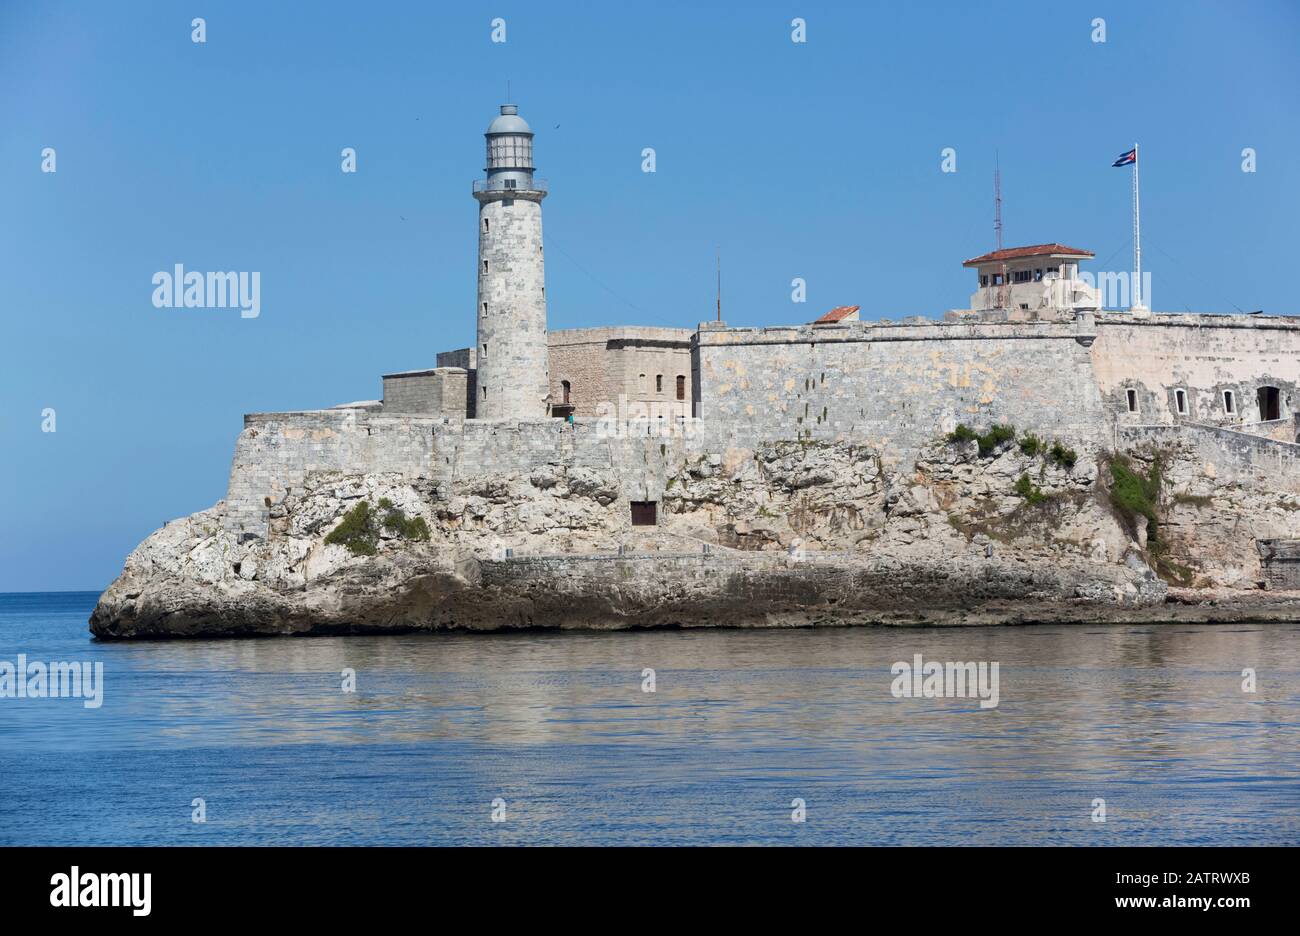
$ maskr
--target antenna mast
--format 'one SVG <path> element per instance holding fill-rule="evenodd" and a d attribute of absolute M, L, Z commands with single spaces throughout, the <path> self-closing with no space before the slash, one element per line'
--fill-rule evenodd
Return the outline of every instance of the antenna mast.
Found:
<path fill-rule="evenodd" d="M 995 218 L 994 223 L 996 250 L 1000 252 L 1003 248 L 1002 202 L 1000 187 L 1000 158 L 995 154 L 994 190 L 995 198 Z M 996 308 L 1001 309 L 1005 308 L 1005 296 L 1007 268 L 1004 260 L 1001 265 L 1001 282 L 998 287 Z"/>
<path fill-rule="evenodd" d="M 717 305 L 716 318 L 717 322 L 721 323 L 721 288 L 720 255 L 720 247 L 716 248 L 717 280 Z"/>

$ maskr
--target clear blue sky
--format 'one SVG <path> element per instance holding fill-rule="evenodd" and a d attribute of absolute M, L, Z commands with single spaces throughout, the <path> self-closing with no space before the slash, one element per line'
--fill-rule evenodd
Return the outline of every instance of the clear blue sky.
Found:
<path fill-rule="evenodd" d="M 0 3 L 0 280 L 4 286 L 0 427 L 0 591 L 106 587 L 133 546 L 165 521 L 208 506 L 224 495 L 233 443 L 245 411 L 309 408 L 380 395 L 379 374 L 432 365 L 435 353 L 473 341 L 476 231 L 470 184 L 483 168 L 483 131 L 510 86 L 535 132 L 539 174 L 552 184 L 544 209 L 551 327 L 628 323 L 690 326 L 712 316 L 715 245 L 724 251 L 724 318 L 738 326 L 805 321 L 835 304 L 860 303 L 867 318 L 936 315 L 967 303 L 973 277 L 959 262 L 992 247 L 991 170 L 1000 151 L 1007 244 L 1060 241 L 1093 250 L 1108 269 L 1125 269 L 1130 234 L 1129 173 L 1109 164 L 1136 139 L 1142 144 L 1144 251 L 1158 309 L 1300 311 L 1292 283 L 1300 234 L 1300 5 L 1293 3 L 846 3 L 624 4 L 608 11 L 555 3 Z M 230 310 L 154 309 L 151 276 L 179 262 L 191 270 L 260 271 L 262 315 L 246 320 Z M 808 305 L 790 304 L 790 280 L 807 279 Z M 207 44 L 191 43 L 191 17 L 207 17 Z M 342 147 L 357 148 L 359 172 L 340 172 Z M 793 16 L 807 19 L 807 44 L 789 41 Z M 1258 173 L 1240 172 L 1242 148 L 1258 150 Z M 940 173 L 942 148 L 957 149 L 958 172 Z M 42 148 L 56 148 L 57 174 L 40 172 Z M 657 173 L 640 172 L 642 148 L 657 149 Z M 507 19 L 507 42 L 490 42 L 490 20 Z M 41 433 L 43 408 L 57 410 L 57 433 Z M 1106 19 L 1107 43 L 1091 42 L 1093 17 Z"/>

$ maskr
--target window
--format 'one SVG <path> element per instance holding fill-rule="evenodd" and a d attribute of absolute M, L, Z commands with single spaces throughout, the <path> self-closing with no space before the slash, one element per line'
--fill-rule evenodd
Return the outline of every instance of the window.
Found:
<path fill-rule="evenodd" d="M 483 273 L 488 273 L 489 269 L 489 261 L 485 258 L 482 263 L 483 269 Z"/>
<path fill-rule="evenodd" d="M 1278 387 L 1263 386 L 1258 389 L 1257 396 L 1261 422 L 1281 419 L 1280 397 Z"/>
<path fill-rule="evenodd" d="M 482 357 L 486 358 L 488 350 L 488 344 L 484 343 L 482 347 Z M 486 310 L 486 303 L 485 305 L 485 312 Z"/>
<path fill-rule="evenodd" d="M 488 310 L 488 304 L 489 303 L 485 302 L 482 305 L 482 310 L 484 314 L 487 314 Z"/>
<path fill-rule="evenodd" d="M 1003 278 L 1002 274 L 998 273 L 992 275 L 992 285 L 1003 285 Z"/>
<path fill-rule="evenodd" d="M 504 182 L 504 187 L 507 189 L 517 189 L 517 180 L 513 179 L 505 179 Z"/>
<path fill-rule="evenodd" d="M 987 287 L 989 283 L 989 278 L 987 274 L 984 274 L 979 276 L 979 283 L 981 287 Z"/>
<path fill-rule="evenodd" d="M 570 398 L 571 394 L 571 384 L 567 379 L 562 382 L 562 402 L 567 405 L 571 402 Z"/>
<path fill-rule="evenodd" d="M 1187 411 L 1187 405 L 1186 394 L 1184 390 L 1179 389 L 1175 391 L 1176 410 L 1179 415 L 1185 415 Z"/>
<path fill-rule="evenodd" d="M 663 375 L 656 375 L 656 393 L 663 393 Z"/>
<path fill-rule="evenodd" d="M 1138 411 L 1136 391 L 1133 389 L 1128 389 L 1126 392 L 1128 412 L 1135 413 Z"/>
<path fill-rule="evenodd" d="M 1224 391 L 1223 397 L 1224 403 L 1224 409 L 1226 414 L 1231 415 L 1235 414 L 1235 401 L 1233 391 Z"/>
<path fill-rule="evenodd" d="M 485 233 L 490 231 L 490 223 L 489 219 L 485 217 L 483 220 L 483 229 Z"/>
<path fill-rule="evenodd" d="M 646 374 L 640 374 L 638 378 L 638 389 L 642 391 L 646 389 Z"/>
<path fill-rule="evenodd" d="M 651 501 L 631 501 L 631 521 L 633 526 L 653 526 L 657 524 L 657 502 Z"/>
<path fill-rule="evenodd" d="M 481 388 L 482 394 L 482 399 L 486 401 L 488 393 L 486 385 Z"/>
<path fill-rule="evenodd" d="M 685 375 L 678 375 L 676 378 L 676 399 L 682 401 L 686 399 L 685 392 Z"/>
<path fill-rule="evenodd" d="M 1039 268 L 1034 270 L 1034 281 L 1037 282 L 1042 281 L 1044 273 L 1043 269 Z"/>
<path fill-rule="evenodd" d="M 1030 282 L 1032 277 L 1032 272 L 1028 270 L 1023 270 L 1021 271 L 1016 271 L 1012 274 L 1013 282 L 1018 283 Z"/>

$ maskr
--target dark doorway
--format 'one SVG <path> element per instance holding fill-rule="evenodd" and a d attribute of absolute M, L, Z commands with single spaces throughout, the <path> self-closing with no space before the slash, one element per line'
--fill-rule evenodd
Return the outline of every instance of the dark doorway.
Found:
<path fill-rule="evenodd" d="M 563 403 L 568 405 L 571 401 L 570 397 L 571 395 L 571 385 L 569 381 L 562 381 L 562 389 Z"/>
<path fill-rule="evenodd" d="M 1258 388 L 1258 402 L 1261 421 L 1277 420 L 1281 418 L 1279 391 L 1277 387 L 1266 386 Z"/>
<path fill-rule="evenodd" d="M 632 526 L 657 526 L 657 502 L 649 501 L 632 501 L 631 506 L 631 512 Z"/>

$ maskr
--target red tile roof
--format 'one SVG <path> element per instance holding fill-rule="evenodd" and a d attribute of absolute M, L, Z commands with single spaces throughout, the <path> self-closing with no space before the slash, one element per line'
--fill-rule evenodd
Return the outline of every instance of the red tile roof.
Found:
<path fill-rule="evenodd" d="M 993 262 L 1040 256 L 1061 256 L 1087 258 L 1096 256 L 1093 252 L 1070 247 L 1057 243 L 1022 247 L 1008 248 L 992 252 L 964 261 L 963 266 L 971 266 Z"/>
<path fill-rule="evenodd" d="M 852 306 L 842 306 L 834 308 L 813 322 L 812 324 L 825 324 L 836 323 L 859 311 L 860 307 L 856 305 Z"/>

